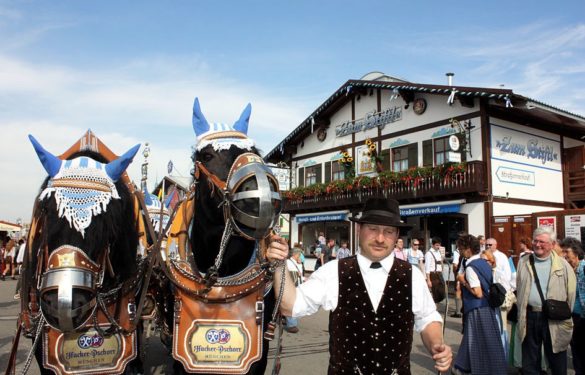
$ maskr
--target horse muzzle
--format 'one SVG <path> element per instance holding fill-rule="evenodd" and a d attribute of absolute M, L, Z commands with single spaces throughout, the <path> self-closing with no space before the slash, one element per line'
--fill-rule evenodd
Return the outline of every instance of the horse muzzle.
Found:
<path fill-rule="evenodd" d="M 82 327 L 94 313 L 96 306 L 98 285 L 102 282 L 101 278 L 100 267 L 87 256 L 82 250 L 72 246 L 66 245 L 60 247 L 50 254 L 48 264 L 48 269 L 42 276 L 40 282 L 40 305 L 43 316 L 50 326 L 62 332 L 72 332 Z"/>
<path fill-rule="evenodd" d="M 282 207 L 278 181 L 270 169 L 259 156 L 252 153 L 245 153 L 237 157 L 229 172 L 226 185 L 229 201 L 229 205 L 224 206 L 224 215 L 226 220 L 231 220 L 237 231 L 247 239 L 261 240 L 266 237 L 278 222 Z"/>

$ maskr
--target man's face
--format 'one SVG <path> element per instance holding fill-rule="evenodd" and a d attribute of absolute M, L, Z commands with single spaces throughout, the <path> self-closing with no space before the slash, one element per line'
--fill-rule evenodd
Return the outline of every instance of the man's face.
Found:
<path fill-rule="evenodd" d="M 396 241 L 399 234 L 398 228 L 394 227 L 371 224 L 361 224 L 359 227 L 359 242 L 362 255 L 372 261 L 378 261 L 390 255 L 395 246 Z"/>
<path fill-rule="evenodd" d="M 402 250 L 404 245 L 402 239 L 397 239 L 396 244 L 396 248 L 398 248 Z"/>
<path fill-rule="evenodd" d="M 497 249 L 497 241 L 493 239 L 488 239 L 486 242 L 486 248 L 491 250 L 494 251 Z"/>
<path fill-rule="evenodd" d="M 441 245 L 442 244 L 438 242 L 433 244 L 432 245 L 433 249 L 437 250 L 438 252 L 440 249 Z"/>
<path fill-rule="evenodd" d="M 533 245 L 533 251 L 536 256 L 540 258 L 544 258 L 549 256 L 551 251 L 552 251 L 553 245 L 549 235 L 545 233 L 536 236 L 533 240 L 532 247 Z"/>
<path fill-rule="evenodd" d="M 481 247 L 485 246 L 486 241 L 485 238 L 480 238 L 482 239 L 479 239 L 480 246 L 483 246 Z"/>

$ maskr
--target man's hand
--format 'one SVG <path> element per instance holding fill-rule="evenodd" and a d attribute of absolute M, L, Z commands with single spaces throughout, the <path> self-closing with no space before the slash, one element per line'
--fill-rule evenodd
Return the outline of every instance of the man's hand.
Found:
<path fill-rule="evenodd" d="M 452 351 L 450 346 L 443 344 L 435 344 L 432 348 L 432 357 L 435 362 L 435 367 L 438 371 L 443 372 L 448 371 L 451 366 L 452 358 Z"/>
<path fill-rule="evenodd" d="M 285 239 L 275 234 L 270 237 L 270 242 L 266 252 L 266 257 L 270 262 L 277 261 L 282 261 L 287 259 L 289 255 L 289 249 L 288 244 Z"/>

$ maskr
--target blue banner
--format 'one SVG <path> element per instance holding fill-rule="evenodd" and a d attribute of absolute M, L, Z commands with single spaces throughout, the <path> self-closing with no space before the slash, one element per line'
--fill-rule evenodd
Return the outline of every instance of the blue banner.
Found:
<path fill-rule="evenodd" d="M 422 216 L 438 214 L 451 213 L 455 213 L 460 211 L 460 204 L 449 204 L 447 205 L 435 205 L 427 206 L 412 208 L 400 209 L 400 216 Z"/>
<path fill-rule="evenodd" d="M 297 223 L 309 223 L 313 222 L 332 221 L 345 221 L 347 216 L 346 212 L 341 214 L 333 214 L 317 215 L 309 216 L 295 217 Z"/>

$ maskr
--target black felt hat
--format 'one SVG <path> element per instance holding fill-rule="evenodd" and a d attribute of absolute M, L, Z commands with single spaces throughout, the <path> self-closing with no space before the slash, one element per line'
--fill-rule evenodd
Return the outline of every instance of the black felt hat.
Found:
<path fill-rule="evenodd" d="M 360 217 L 356 218 L 353 217 L 348 219 L 354 222 L 380 225 L 397 227 L 402 228 L 410 228 L 413 226 L 403 223 L 400 219 L 400 214 L 399 205 L 397 201 L 393 199 L 377 198 L 371 198 L 366 201 L 364 208 Z"/>

